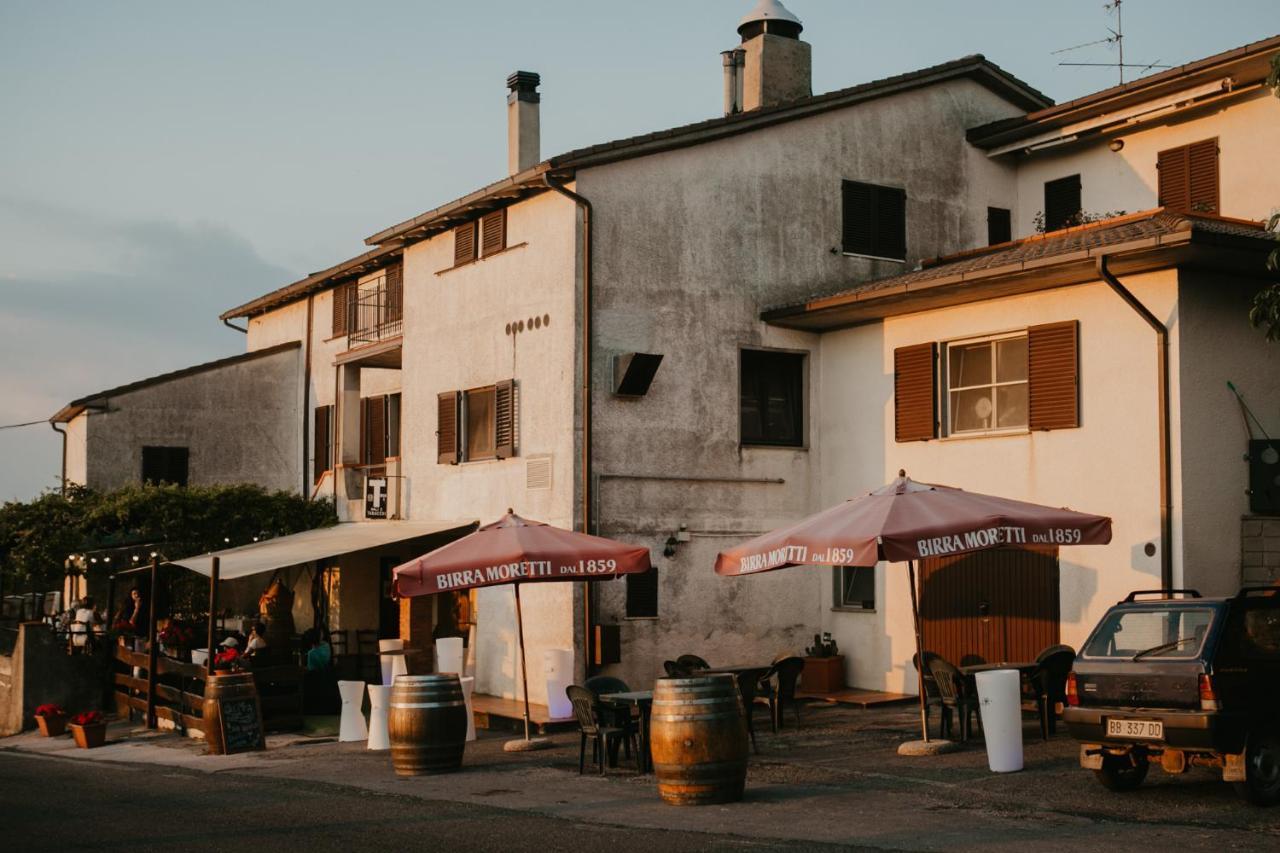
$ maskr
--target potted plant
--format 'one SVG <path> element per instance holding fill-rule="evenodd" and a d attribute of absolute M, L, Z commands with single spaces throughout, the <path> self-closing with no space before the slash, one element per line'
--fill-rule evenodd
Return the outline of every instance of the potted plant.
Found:
<path fill-rule="evenodd" d="M 214 658 L 213 667 L 215 676 L 235 674 L 243 670 L 243 657 L 236 648 L 228 648 L 216 654 Z"/>
<path fill-rule="evenodd" d="M 64 734 L 66 727 L 66 712 L 62 707 L 56 704 L 48 703 L 39 706 L 35 709 L 34 714 L 39 730 L 44 737 L 54 737 Z"/>
<path fill-rule="evenodd" d="M 181 622 L 172 621 L 160 631 L 158 636 L 161 648 L 165 653 L 180 660 L 186 659 L 186 652 L 195 642 L 196 634 L 194 628 Z"/>
<path fill-rule="evenodd" d="M 102 746 L 105 741 L 107 724 L 103 716 L 98 710 L 78 713 L 70 721 L 69 726 L 78 747 L 88 749 Z"/>

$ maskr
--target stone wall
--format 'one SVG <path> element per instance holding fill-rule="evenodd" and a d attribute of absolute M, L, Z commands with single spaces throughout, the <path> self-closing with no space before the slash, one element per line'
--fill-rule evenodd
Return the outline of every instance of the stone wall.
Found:
<path fill-rule="evenodd" d="M 48 627 L 40 623 L 23 623 L 18 626 L 17 640 L 11 652 L 0 655 L 0 737 L 16 734 L 35 725 L 33 713 L 37 706 L 47 703 L 59 704 L 70 714 L 88 710 L 101 710 L 106 691 L 107 656 L 105 651 L 94 655 L 81 654 L 69 655 Z"/>
<path fill-rule="evenodd" d="M 1242 571 L 1241 586 L 1274 585 L 1280 582 L 1280 517 L 1244 516 L 1242 520 L 1241 535 L 1242 546 L 1241 561 Z"/>

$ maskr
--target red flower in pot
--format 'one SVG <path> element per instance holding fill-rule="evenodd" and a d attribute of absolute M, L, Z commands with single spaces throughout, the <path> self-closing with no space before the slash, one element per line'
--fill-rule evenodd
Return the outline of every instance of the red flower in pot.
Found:
<path fill-rule="evenodd" d="M 66 712 L 61 706 L 51 703 L 47 703 L 39 706 L 35 709 L 34 714 L 38 727 L 42 735 L 46 737 L 53 737 L 61 735 L 65 732 L 66 724 Z"/>
<path fill-rule="evenodd" d="M 236 648 L 228 648 L 215 655 L 213 665 L 215 672 L 238 672 L 242 669 L 243 657 Z"/>
<path fill-rule="evenodd" d="M 106 732 L 106 722 L 101 712 L 97 711 L 80 712 L 72 718 L 69 724 L 77 745 L 81 748 L 93 748 L 104 745 Z"/>

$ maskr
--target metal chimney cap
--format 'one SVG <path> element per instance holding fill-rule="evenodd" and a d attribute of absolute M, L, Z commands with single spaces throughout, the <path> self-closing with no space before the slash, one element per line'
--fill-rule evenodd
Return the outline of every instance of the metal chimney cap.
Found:
<path fill-rule="evenodd" d="M 534 92 L 540 83 L 540 75 L 534 72 L 524 71 L 515 71 L 507 77 L 507 87 L 513 91 L 526 92 Z"/>
<path fill-rule="evenodd" d="M 757 6 L 740 21 L 739 29 L 749 24 L 770 21 L 780 21 L 795 24 L 798 28 L 802 28 L 802 23 L 799 18 L 783 6 L 779 0 L 759 0 Z"/>

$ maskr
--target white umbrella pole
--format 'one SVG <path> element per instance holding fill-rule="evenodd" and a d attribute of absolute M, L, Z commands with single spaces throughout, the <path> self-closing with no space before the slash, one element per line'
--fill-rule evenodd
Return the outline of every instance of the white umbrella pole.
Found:
<path fill-rule="evenodd" d="M 526 741 L 530 740 L 530 717 L 526 660 L 522 620 L 522 613 L 519 583 L 514 583 L 514 587 L 518 634 L 524 705 L 523 714 L 525 737 Z"/>
<path fill-rule="evenodd" d="M 923 740 L 926 744 L 930 741 L 927 722 L 927 699 L 925 691 L 923 671 L 925 664 L 923 656 L 922 631 L 918 603 L 915 567 L 913 560 L 909 560 L 908 565 L 916 649 L 918 693 Z"/>

